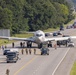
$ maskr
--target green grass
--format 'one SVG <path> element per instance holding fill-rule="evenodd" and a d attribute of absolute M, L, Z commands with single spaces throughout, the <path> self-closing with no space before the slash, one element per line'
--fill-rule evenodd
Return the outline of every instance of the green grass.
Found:
<path fill-rule="evenodd" d="M 53 29 L 55 28 L 50 28 L 45 30 L 43 31 L 45 32 L 50 32 L 54 31 L 59 30 L 59 28 Z"/>
<path fill-rule="evenodd" d="M 70 73 L 70 75 L 76 75 L 76 61 L 73 65 L 72 69 Z"/>
<path fill-rule="evenodd" d="M 7 45 L 5 44 L 10 43 L 14 42 L 14 40 L 8 41 L 10 40 L 0 39 L 0 46 L 3 45 Z"/>
<path fill-rule="evenodd" d="M 15 34 L 14 37 L 18 37 L 25 38 L 33 36 L 33 34 L 28 33 L 25 33 L 21 34 Z"/>

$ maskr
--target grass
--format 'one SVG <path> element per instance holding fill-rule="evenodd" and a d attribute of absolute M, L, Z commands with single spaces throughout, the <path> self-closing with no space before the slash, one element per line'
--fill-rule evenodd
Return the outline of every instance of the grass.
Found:
<path fill-rule="evenodd" d="M 53 29 L 55 28 L 50 28 L 45 30 L 43 31 L 45 32 L 50 32 L 54 31 L 59 30 L 59 28 Z"/>
<path fill-rule="evenodd" d="M 29 37 L 33 36 L 33 34 L 28 33 L 25 33 L 21 34 L 15 34 L 14 37 L 26 38 Z"/>
<path fill-rule="evenodd" d="M 5 44 L 10 43 L 14 42 L 14 40 L 8 41 L 10 40 L 1 39 L 0 42 L 0 46 L 3 45 L 7 45 Z"/>
<path fill-rule="evenodd" d="M 70 73 L 70 75 L 76 75 L 76 61 L 73 65 L 72 69 Z"/>

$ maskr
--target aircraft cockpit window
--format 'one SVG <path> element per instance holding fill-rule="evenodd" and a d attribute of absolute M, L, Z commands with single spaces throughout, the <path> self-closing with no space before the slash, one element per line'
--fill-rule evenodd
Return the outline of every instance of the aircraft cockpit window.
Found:
<path fill-rule="evenodd" d="M 43 35 L 41 34 L 36 34 L 36 36 L 40 37 L 41 36 Z"/>

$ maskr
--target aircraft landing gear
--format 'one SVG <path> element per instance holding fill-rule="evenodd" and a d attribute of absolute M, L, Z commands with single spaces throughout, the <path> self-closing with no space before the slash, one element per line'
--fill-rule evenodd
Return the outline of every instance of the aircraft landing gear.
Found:
<path fill-rule="evenodd" d="M 28 41 L 27 44 L 27 46 L 28 48 L 32 47 L 32 42 Z"/>
<path fill-rule="evenodd" d="M 42 43 L 40 43 L 39 45 L 38 43 L 38 48 L 42 48 Z"/>

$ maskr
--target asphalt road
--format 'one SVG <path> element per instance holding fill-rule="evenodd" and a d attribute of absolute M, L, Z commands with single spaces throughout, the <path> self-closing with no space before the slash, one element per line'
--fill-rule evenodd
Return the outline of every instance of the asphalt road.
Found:
<path fill-rule="evenodd" d="M 76 56 L 76 49 L 75 51 L 76 44 L 76 40 L 73 40 L 75 44 L 75 47 L 73 48 L 62 46 L 60 49 L 59 47 L 56 49 L 52 48 L 48 48 L 50 49 L 50 51 L 49 55 L 40 55 L 40 49 L 37 49 L 37 51 L 35 55 L 34 56 L 33 47 L 32 50 L 32 54 L 30 55 L 31 54 L 26 55 L 25 50 L 23 56 L 21 53 L 21 47 L 19 50 L 19 61 L 18 59 L 17 63 L 6 63 L 6 55 L 5 57 L 2 53 L 4 52 L 1 50 L 0 51 L 0 75 L 6 75 L 6 70 L 8 69 L 10 70 L 9 75 L 71 75 L 69 74 L 72 66 L 75 60 Z M 68 29 L 64 31 L 61 31 L 65 34 L 71 35 L 75 35 L 76 33 L 76 29 Z M 15 47 L 18 47 L 19 46 L 19 42 L 17 42 L 16 44 L 15 42 Z M 11 47 L 11 44 L 9 44 L 8 47 Z"/>

